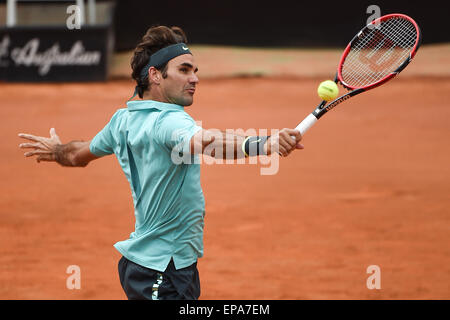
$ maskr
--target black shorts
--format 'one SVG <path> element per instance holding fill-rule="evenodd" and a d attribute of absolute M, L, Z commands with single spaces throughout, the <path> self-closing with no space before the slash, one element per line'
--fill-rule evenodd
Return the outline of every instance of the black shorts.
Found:
<path fill-rule="evenodd" d="M 119 276 L 122 287 L 126 294 L 129 300 L 197 300 L 200 295 L 200 287 L 199 274 L 197 268 L 197 262 L 188 267 L 176 270 L 174 264 L 173 260 L 171 260 L 165 271 L 161 272 L 141 266 L 123 257 L 122 257 L 118 264 Z"/>

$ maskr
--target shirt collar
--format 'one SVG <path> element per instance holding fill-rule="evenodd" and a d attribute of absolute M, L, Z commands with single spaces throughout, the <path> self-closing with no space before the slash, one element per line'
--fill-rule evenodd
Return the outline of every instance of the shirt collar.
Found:
<path fill-rule="evenodd" d="M 179 110 L 183 111 L 185 107 L 175 104 L 167 103 L 151 100 L 135 100 L 133 101 L 128 101 L 127 103 L 128 111 L 136 111 L 149 109 L 153 109 L 153 108 L 161 110 Z"/>

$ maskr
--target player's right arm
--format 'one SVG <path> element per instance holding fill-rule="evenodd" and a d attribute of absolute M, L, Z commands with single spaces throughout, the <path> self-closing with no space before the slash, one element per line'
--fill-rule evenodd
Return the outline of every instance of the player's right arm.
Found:
<path fill-rule="evenodd" d="M 158 141 L 166 146 L 171 152 L 180 153 L 201 154 L 213 157 L 217 159 L 239 159 L 248 156 L 277 153 L 283 156 L 288 156 L 294 149 L 304 149 L 300 142 L 302 137 L 298 130 L 285 128 L 268 137 L 249 137 L 215 129 L 205 129 L 197 125 L 193 119 L 186 113 L 177 111 L 170 111 L 161 113 L 157 122 L 156 129 L 154 134 Z"/>
<path fill-rule="evenodd" d="M 63 145 L 59 137 L 58 137 L 54 128 L 50 129 L 50 138 L 36 136 L 29 134 L 20 133 L 19 137 L 23 138 L 29 141 L 28 143 L 23 143 L 18 146 L 21 148 L 33 149 L 23 154 L 27 157 L 36 156 L 36 162 L 45 161 L 51 161 L 56 162 L 63 166 L 76 167 L 85 167 L 90 161 L 100 158 L 92 153 L 91 152 L 89 147 L 91 141 L 73 141 Z"/>
<path fill-rule="evenodd" d="M 244 152 L 243 143 L 248 137 L 229 133 L 219 130 L 211 130 L 202 129 L 193 135 L 190 142 L 190 150 L 192 154 L 204 154 L 215 158 L 226 159 L 236 159 L 243 158 L 247 156 Z M 303 147 L 300 143 L 302 137 L 299 131 L 286 128 L 279 131 L 277 134 L 270 136 L 264 144 L 264 154 L 269 155 L 274 152 L 276 152 L 283 156 L 288 156 L 294 149 L 303 149 Z"/>

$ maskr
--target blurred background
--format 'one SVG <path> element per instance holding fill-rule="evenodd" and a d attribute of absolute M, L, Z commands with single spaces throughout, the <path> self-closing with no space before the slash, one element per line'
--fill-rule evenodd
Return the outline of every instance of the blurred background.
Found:
<path fill-rule="evenodd" d="M 330 47 L 344 47 L 352 36 L 366 23 L 369 16 L 366 11 L 369 6 L 374 4 L 380 7 L 382 15 L 400 12 L 414 17 L 424 31 L 424 43 L 449 42 L 450 38 L 449 32 L 444 32 L 442 22 L 446 20 L 446 15 L 450 7 L 450 3 L 435 1 L 398 1 L 328 1 L 324 2 L 316 1 L 303 2 L 282 0 L 274 2 L 254 1 L 212 1 L 200 0 L 193 5 L 188 2 L 183 3 L 130 1 L 118 1 L 114 23 L 117 42 L 116 49 L 121 50 L 133 49 L 141 34 L 149 24 L 157 23 L 165 25 L 182 25 L 189 35 L 191 43 L 200 44 L 231 45 L 267 47 Z"/>
<path fill-rule="evenodd" d="M 341 50 L 361 27 L 366 24 L 374 12 L 370 6 L 377 5 L 381 15 L 398 12 L 409 15 L 417 21 L 423 31 L 423 44 L 449 43 L 450 35 L 443 23 L 450 8 L 450 3 L 434 1 L 421 2 L 417 1 L 349 1 L 343 2 L 331 1 L 325 3 L 311 1 L 307 3 L 282 0 L 276 2 L 246 1 L 198 1 L 194 4 L 187 2 L 153 1 L 108 1 L 104 0 L 74 1 L 11 1 L 9 16 L 7 9 L 7 1 L 1 0 L 0 5 L 0 60 L 0 80 L 13 81 L 102 81 L 119 77 L 129 78 L 129 61 L 131 52 L 149 27 L 155 25 L 181 26 L 186 32 L 191 45 L 200 46 L 199 56 L 201 62 L 203 55 L 212 53 L 220 56 L 221 61 L 233 59 L 234 54 L 230 49 L 239 47 L 244 55 L 261 48 L 273 50 L 262 54 L 267 58 L 258 70 L 247 68 L 243 65 L 236 67 L 235 63 L 225 68 L 213 68 L 207 65 L 202 76 L 212 76 L 212 70 L 220 77 L 226 68 L 231 68 L 228 73 L 241 75 L 250 74 L 257 75 L 270 73 L 273 64 L 278 67 L 276 59 L 293 59 L 302 53 L 295 49 L 326 49 L 335 48 Z M 16 48 L 26 48 L 32 54 L 34 45 L 40 59 L 59 60 L 51 70 L 41 70 L 36 76 L 36 62 L 16 54 L 13 59 L 10 53 Z M 73 12 L 66 9 L 75 3 L 81 8 L 82 29 L 68 30 L 66 24 Z M 302 75 L 301 68 L 291 69 L 294 75 Z M 28 43 L 32 39 L 38 39 L 39 43 Z M 273 51 L 281 48 L 289 51 Z M 306 69 L 304 74 L 309 75 L 310 70 Z M 56 42 L 59 49 L 55 49 Z"/>

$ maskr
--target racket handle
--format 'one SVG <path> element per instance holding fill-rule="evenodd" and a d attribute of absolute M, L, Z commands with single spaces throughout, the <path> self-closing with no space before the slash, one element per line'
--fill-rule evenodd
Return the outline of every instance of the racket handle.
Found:
<path fill-rule="evenodd" d="M 302 136 L 316 123 L 318 119 L 311 113 L 298 125 L 297 126 L 295 129 L 296 130 L 300 131 L 300 132 Z"/>

